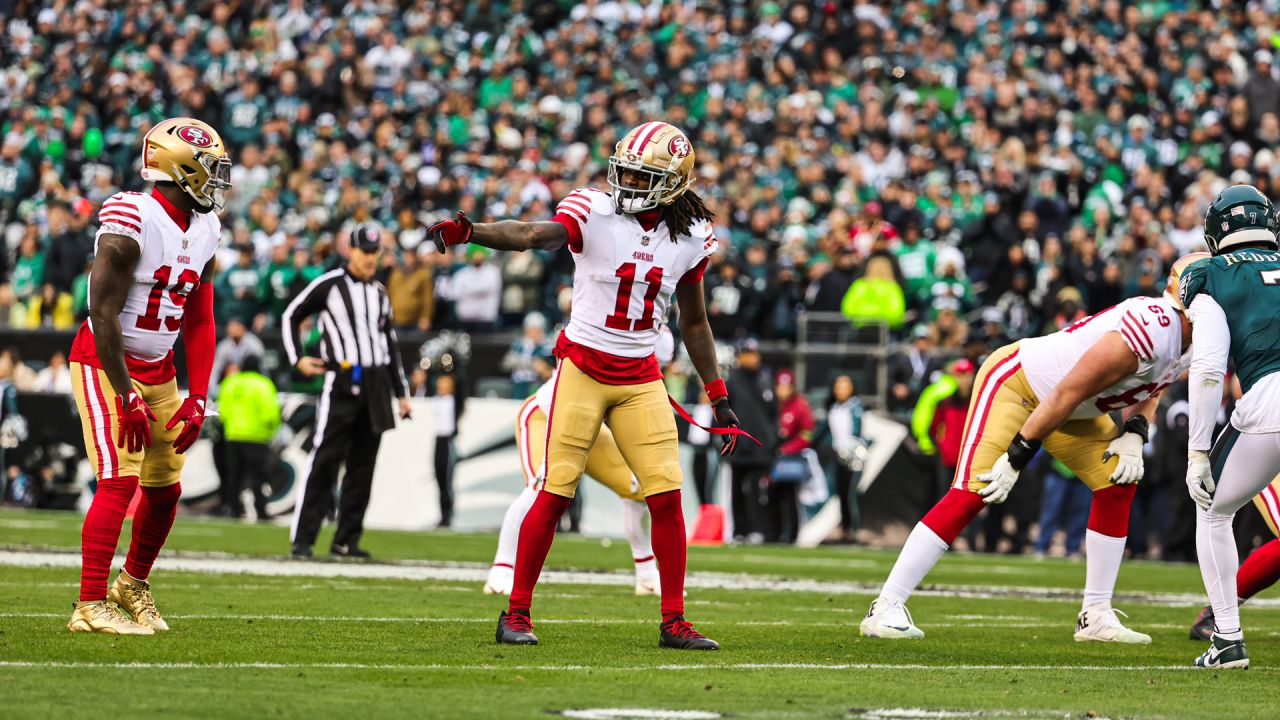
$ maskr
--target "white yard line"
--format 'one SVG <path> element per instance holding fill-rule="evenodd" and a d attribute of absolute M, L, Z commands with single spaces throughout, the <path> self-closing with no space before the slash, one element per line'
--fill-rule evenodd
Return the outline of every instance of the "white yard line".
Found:
<path fill-rule="evenodd" d="M 974 664 L 941 666 L 924 664 L 860 663 L 732 663 L 720 664 L 704 663 L 621 666 L 471 664 L 297 663 L 239 662 L 209 663 L 179 662 L 124 662 L 118 663 L 39 661 L 0 661 L 0 668 L 76 669 L 163 670 L 272 669 L 295 670 L 373 670 L 403 672 L 442 672 L 465 671 L 496 672 L 526 671 L 563 672 L 670 672 L 730 670 L 900 671 L 905 670 L 938 671 L 1005 671 L 1058 672 L 1062 671 L 1123 672 L 1181 671 L 1195 669 L 1188 665 L 1020 665 Z M 1273 668 L 1261 672 L 1274 672 Z"/>
<path fill-rule="evenodd" d="M 201 556 L 181 554 L 162 557 L 157 568 L 166 571 L 276 577 L 303 577 L 484 583 L 489 567 L 480 563 L 378 563 L 314 562 L 223 556 Z M 881 589 L 878 583 L 793 579 L 755 575 L 702 572 L 689 574 L 685 584 L 689 589 L 781 591 L 852 595 L 873 595 Z M 1079 601 L 1079 590 L 1016 586 L 989 588 L 969 586 L 926 586 L 914 594 L 926 597 L 947 597 L 991 600 L 1011 598 L 1048 601 Z M 599 572 L 544 570 L 539 583 L 603 586 L 631 586 L 635 576 L 627 571 Z M 0 566 L 79 568 L 80 554 L 71 552 L 0 550 Z M 1204 596 L 1198 593 L 1149 593 L 1123 592 L 1116 595 L 1115 604 L 1134 603 L 1175 607 L 1195 607 L 1205 604 Z M 1255 599 L 1249 602 L 1249 608 L 1280 608 L 1280 599 Z M 116 558 L 117 566 L 124 558 Z"/>

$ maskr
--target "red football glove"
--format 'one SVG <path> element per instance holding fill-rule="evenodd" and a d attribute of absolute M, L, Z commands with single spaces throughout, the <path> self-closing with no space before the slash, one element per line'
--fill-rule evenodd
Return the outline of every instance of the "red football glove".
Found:
<path fill-rule="evenodd" d="M 173 442 L 173 446 L 178 454 L 182 454 L 191 447 L 199 436 L 205 416 L 206 398 L 201 395 L 191 395 L 185 400 L 166 425 L 166 430 L 171 430 L 180 422 L 185 422 L 184 426 Z"/>
<path fill-rule="evenodd" d="M 469 243 L 473 232 L 473 224 L 461 210 L 456 213 L 456 219 L 437 222 L 428 229 L 429 236 L 433 239 L 437 252 L 443 253 L 449 247 Z"/>
<path fill-rule="evenodd" d="M 117 416 L 119 424 L 117 446 L 132 454 L 151 446 L 151 430 L 150 423 L 158 419 L 136 389 L 130 389 L 126 396 L 116 396 Z"/>

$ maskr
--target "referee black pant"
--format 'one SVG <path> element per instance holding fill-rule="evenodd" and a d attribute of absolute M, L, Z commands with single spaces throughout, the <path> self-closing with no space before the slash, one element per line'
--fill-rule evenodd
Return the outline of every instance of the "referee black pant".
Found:
<path fill-rule="evenodd" d="M 356 547 L 363 532 L 363 522 L 370 496 L 373 473 L 382 435 L 372 432 L 367 399 L 359 395 L 330 391 L 321 397 L 313 446 L 299 504 L 295 508 L 292 538 L 293 546 L 309 547 L 313 545 L 322 522 L 333 506 L 334 491 L 339 469 L 345 463 L 346 472 L 341 486 L 334 546 Z"/>

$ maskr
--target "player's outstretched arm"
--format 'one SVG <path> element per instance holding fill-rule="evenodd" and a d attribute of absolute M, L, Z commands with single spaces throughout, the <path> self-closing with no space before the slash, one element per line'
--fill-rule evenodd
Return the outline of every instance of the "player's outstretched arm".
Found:
<path fill-rule="evenodd" d="M 91 270 L 89 292 L 92 299 L 89 320 L 93 332 L 96 351 L 102 368 L 117 395 L 127 396 L 132 387 L 125 359 L 124 340 L 120 316 L 133 281 L 133 273 L 140 256 L 140 247 L 135 240 L 121 235 L 103 234 L 98 241 L 97 250 Z"/>
<path fill-rule="evenodd" d="M 554 250 L 564 246 L 569 240 L 569 233 L 565 226 L 557 222 L 524 222 L 508 220 L 491 223 L 473 224 L 464 213 L 458 212 L 455 219 L 440 221 L 429 228 L 428 233 L 435 243 L 438 252 L 444 252 L 446 248 L 462 244 L 473 243 L 496 250 L 511 251 L 524 251 L 533 249 Z"/>

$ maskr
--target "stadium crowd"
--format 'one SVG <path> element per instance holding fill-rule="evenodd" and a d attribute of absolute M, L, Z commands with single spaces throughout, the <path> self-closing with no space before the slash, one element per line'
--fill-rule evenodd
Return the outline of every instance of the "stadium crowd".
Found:
<path fill-rule="evenodd" d="M 341 262 L 352 225 L 372 221 L 387 229 L 383 272 L 399 327 L 421 331 L 506 329 L 517 339 L 508 360 L 514 386 L 528 389 L 540 339 L 565 317 L 572 263 L 565 253 L 491 254 L 475 247 L 444 255 L 433 252 L 424 228 L 457 207 L 479 220 L 548 218 L 556 200 L 578 186 L 601 186 L 614 141 L 644 119 L 662 118 L 688 131 L 697 152 L 698 191 L 715 213 L 721 249 L 705 276 L 713 329 L 722 340 L 794 340 L 802 313 L 840 313 L 852 323 L 886 323 L 903 343 L 885 390 L 889 409 L 905 421 L 952 356 L 975 361 L 1005 341 L 1051 331 L 1131 295 L 1160 293 L 1171 261 L 1203 246 L 1201 223 L 1207 203 L 1227 183 L 1248 182 L 1271 194 L 1280 171 L 1280 72 L 1272 53 L 1280 38 L 1262 4 L 1122 3 L 1117 0 L 890 2 L 640 2 L 636 0 L 248 2 L 136 2 L 19 0 L 6 20 L 0 55 L 0 282 L 0 321 L 15 327 L 71 328 L 83 316 L 96 206 L 119 189 L 138 189 L 138 136 L 152 123 L 172 115 L 198 116 L 220 129 L 235 162 L 217 285 L 217 318 L 256 333 L 277 326 L 283 307 L 310 279 Z"/>

